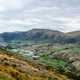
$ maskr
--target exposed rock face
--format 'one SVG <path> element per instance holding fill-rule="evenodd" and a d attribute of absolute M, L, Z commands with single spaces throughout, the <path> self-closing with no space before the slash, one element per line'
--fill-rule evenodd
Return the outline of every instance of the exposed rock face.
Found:
<path fill-rule="evenodd" d="M 80 61 L 74 61 L 72 64 L 76 69 L 78 71 L 80 71 Z"/>
<path fill-rule="evenodd" d="M 71 53 L 67 51 L 61 51 L 63 52 L 55 53 L 53 54 L 53 58 L 61 59 L 65 60 L 69 62 L 73 62 L 78 60 L 79 62 L 80 60 L 80 54 L 72 53 Z"/>
<path fill-rule="evenodd" d="M 63 60 L 67 62 L 68 62 L 69 65 L 65 67 L 69 67 L 69 70 L 73 73 L 79 76 L 80 76 L 80 54 L 74 53 L 69 52 L 71 51 L 62 51 L 60 52 L 56 53 L 58 52 L 54 53 L 53 52 L 53 56 L 52 54 L 53 58 Z"/>

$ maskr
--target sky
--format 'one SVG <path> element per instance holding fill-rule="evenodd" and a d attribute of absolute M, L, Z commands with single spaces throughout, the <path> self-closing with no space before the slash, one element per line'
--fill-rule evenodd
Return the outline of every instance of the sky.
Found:
<path fill-rule="evenodd" d="M 0 0 L 0 33 L 5 32 L 21 31 L 25 31 L 35 28 L 47 29 L 58 30 L 63 32 L 78 31 L 76 30 L 80 31 L 80 0 Z"/>

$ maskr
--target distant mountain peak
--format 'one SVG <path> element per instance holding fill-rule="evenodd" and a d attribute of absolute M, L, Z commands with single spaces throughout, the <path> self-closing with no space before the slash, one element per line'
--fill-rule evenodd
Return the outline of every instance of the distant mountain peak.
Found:
<path fill-rule="evenodd" d="M 9 32 L 0 34 L 0 41 L 1 43 L 3 39 L 5 43 L 6 42 L 10 42 L 23 41 L 30 41 L 37 42 L 35 41 L 40 42 L 38 41 L 45 42 L 46 41 L 52 43 L 80 43 L 80 31 L 71 32 L 67 33 L 64 33 L 59 31 L 47 29 L 40 29 L 36 28 L 28 31 L 22 32 Z"/>

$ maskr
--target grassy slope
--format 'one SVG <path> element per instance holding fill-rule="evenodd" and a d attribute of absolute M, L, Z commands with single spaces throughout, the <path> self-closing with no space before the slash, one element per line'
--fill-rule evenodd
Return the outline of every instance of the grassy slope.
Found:
<path fill-rule="evenodd" d="M 51 71 L 53 70 L 49 69 L 47 71 L 46 67 L 47 69 L 46 65 L 40 64 L 36 62 L 36 63 L 30 61 L 26 61 L 22 60 L 18 55 L 18 57 L 14 55 L 10 55 L 12 54 L 4 50 L 0 49 L 0 80 L 70 80 L 72 79 L 68 79 L 68 77 L 59 73 L 55 70 Z"/>

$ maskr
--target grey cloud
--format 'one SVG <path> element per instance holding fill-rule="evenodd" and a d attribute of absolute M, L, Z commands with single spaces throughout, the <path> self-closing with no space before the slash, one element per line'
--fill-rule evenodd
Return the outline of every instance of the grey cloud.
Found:
<path fill-rule="evenodd" d="M 27 30 L 34 28 L 46 28 L 58 30 L 66 32 L 67 31 L 80 30 L 79 25 L 80 27 L 80 22 L 79 24 L 80 18 L 80 0 L 2 0 L 2 2 L 0 1 L 1 6 L 0 7 L 0 32 L 10 31 L 14 31 Z M 12 3 L 13 1 L 13 5 L 11 5 Z M 15 30 L 14 28 L 15 26 Z"/>

